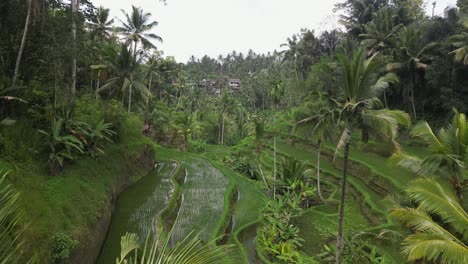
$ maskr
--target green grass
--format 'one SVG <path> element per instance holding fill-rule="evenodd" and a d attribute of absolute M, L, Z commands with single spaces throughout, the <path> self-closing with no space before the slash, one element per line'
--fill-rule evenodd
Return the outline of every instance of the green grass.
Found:
<path fill-rule="evenodd" d="M 11 172 L 8 179 L 22 195 L 26 216 L 25 222 L 29 224 L 25 232 L 26 248 L 29 248 L 28 254 L 37 254 L 41 263 L 47 263 L 52 242 L 52 237 L 59 232 L 65 232 L 81 240 L 86 240 L 94 236 L 91 232 L 91 228 L 100 218 L 110 193 L 126 178 L 132 183 L 148 173 L 143 166 L 136 164 L 136 159 L 149 146 L 154 144 L 140 135 L 138 129 L 142 125 L 136 118 L 130 117 L 126 122 L 120 142 L 108 144 L 105 148 L 105 155 L 96 159 L 90 157 L 80 159 L 66 165 L 62 173 L 56 177 L 48 176 L 46 161 L 38 158 L 29 162 L 16 163 L 18 169 Z M 10 169 L 11 165 L 6 162 L 0 162 L 0 170 Z"/>
<path fill-rule="evenodd" d="M 235 204 L 233 215 L 234 220 L 234 224 L 231 231 L 232 233 L 230 237 L 229 242 L 237 244 L 240 249 L 239 252 L 246 263 L 252 263 L 256 258 L 254 249 L 252 252 L 253 240 L 256 235 L 256 229 L 251 227 L 255 225 L 260 221 L 262 212 L 266 199 L 265 195 L 261 191 L 262 187 L 259 182 L 252 181 L 238 174 L 226 167 L 215 161 L 211 163 L 220 170 L 225 175 L 233 180 L 236 184 L 238 192 L 238 199 Z"/>
<path fill-rule="evenodd" d="M 398 228 L 388 216 L 387 211 L 389 206 L 381 192 L 385 191 L 391 193 L 394 189 L 401 191 L 406 182 L 412 179 L 412 175 L 407 171 L 395 167 L 384 157 L 370 153 L 358 146 L 351 152 L 350 160 L 353 174 L 348 175 L 349 193 L 345 207 L 345 231 L 350 233 L 362 231 L 376 231 L 386 228 Z M 327 204 L 310 209 L 298 222 L 302 230 L 303 237 L 306 241 L 304 251 L 314 255 L 323 248 L 323 244 L 328 242 L 336 236 L 337 220 L 337 203 L 333 201 L 339 197 L 339 193 L 335 193 L 337 197 L 329 198 Z M 279 140 L 277 147 L 278 162 L 283 157 L 292 157 L 308 162 L 311 166 L 316 167 L 316 150 L 313 146 L 298 143 L 294 146 L 289 145 L 283 140 Z M 330 145 L 322 148 L 324 152 L 321 160 L 322 182 L 327 183 L 336 190 L 339 186 L 342 175 L 340 154 L 335 164 L 331 163 L 330 156 L 334 154 Z M 273 167 L 272 146 L 265 144 L 265 148 L 260 156 L 260 160 L 266 170 L 271 172 Z M 385 246 L 379 245 L 379 249 L 387 255 L 391 255 L 394 260 L 401 260 L 398 250 Z M 243 146 L 242 150 L 249 151 L 249 146 Z"/>

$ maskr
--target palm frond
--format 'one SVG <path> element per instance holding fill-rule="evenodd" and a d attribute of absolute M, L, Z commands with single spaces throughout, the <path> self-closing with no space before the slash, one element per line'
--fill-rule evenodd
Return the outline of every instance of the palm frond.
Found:
<path fill-rule="evenodd" d="M 452 264 L 468 263 L 468 248 L 464 244 L 454 241 L 446 239 L 444 236 L 435 234 L 418 233 L 407 237 L 403 245 L 404 246 L 403 253 L 409 256 L 407 260 L 411 262 L 419 260 L 425 260 L 430 262 Z"/>
<path fill-rule="evenodd" d="M 0 178 L 0 227 L 2 227 L 0 234 L 0 264 L 15 264 L 20 263 L 20 259 L 22 258 L 22 252 L 23 242 L 21 238 L 21 235 L 24 229 L 23 223 L 24 213 L 21 208 L 21 201 L 20 194 L 14 191 L 12 186 L 8 184 L 6 179 L 9 172 L 6 172 Z M 23 260 L 23 263 L 31 263 L 33 260 Z"/>
<path fill-rule="evenodd" d="M 456 237 L 441 226 L 432 219 L 430 215 L 420 210 L 412 208 L 396 208 L 391 211 L 390 215 L 398 219 L 404 223 L 409 227 L 414 230 L 418 232 L 424 233 L 435 234 L 445 237 L 447 239 L 460 242 Z"/>
<path fill-rule="evenodd" d="M 417 124 L 412 128 L 411 135 L 414 137 L 420 138 L 426 142 L 431 148 L 440 149 L 444 148 L 443 147 L 441 143 L 434 133 L 431 128 L 427 122 L 424 121 Z"/>
<path fill-rule="evenodd" d="M 347 125 L 343 130 L 343 131 L 338 141 L 333 158 L 334 161 L 335 159 L 337 154 L 339 150 L 343 148 L 346 145 L 350 143 L 351 139 L 351 130 Z"/>
<path fill-rule="evenodd" d="M 444 222 L 452 225 L 466 240 L 468 237 L 468 215 L 461 205 L 458 202 L 454 194 L 445 189 L 433 179 L 422 178 L 416 180 L 410 184 L 406 191 L 411 199 L 415 201 L 419 204 L 419 208 L 427 212 L 441 216 Z"/>

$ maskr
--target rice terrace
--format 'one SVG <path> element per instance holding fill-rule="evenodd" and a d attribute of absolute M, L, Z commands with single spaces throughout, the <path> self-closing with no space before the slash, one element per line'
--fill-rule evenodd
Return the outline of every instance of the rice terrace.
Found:
<path fill-rule="evenodd" d="M 0 5 L 0 264 L 330 264 L 464 264 L 468 261 L 468 0 L 303 0 L 291 1 L 269 0 L 132 0 L 1 0 Z"/>

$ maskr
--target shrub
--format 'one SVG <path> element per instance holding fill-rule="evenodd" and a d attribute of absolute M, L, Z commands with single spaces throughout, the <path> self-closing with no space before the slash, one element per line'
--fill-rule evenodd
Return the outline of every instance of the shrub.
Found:
<path fill-rule="evenodd" d="M 233 162 L 232 166 L 233 170 L 250 178 L 256 180 L 258 179 L 258 173 L 255 165 L 251 158 L 247 157 L 240 157 L 242 158 L 238 158 Z"/>
<path fill-rule="evenodd" d="M 63 263 L 64 261 L 70 257 L 72 251 L 79 245 L 79 241 L 75 240 L 68 235 L 63 233 L 58 233 L 53 237 L 53 241 L 51 251 L 50 262 L 56 264 Z"/>
<path fill-rule="evenodd" d="M 194 140 L 190 142 L 189 151 L 191 152 L 200 153 L 206 151 L 206 147 L 207 145 L 206 141 L 202 140 Z"/>
<path fill-rule="evenodd" d="M 276 200 L 269 201 L 263 211 L 264 226 L 259 230 L 258 239 L 259 245 L 266 254 L 266 256 L 271 262 L 279 264 L 304 263 L 302 254 L 300 253 L 301 243 L 303 241 L 299 236 L 300 229 L 292 224 L 294 219 L 301 215 L 300 200 L 301 198 L 292 193 L 286 193 L 283 195 L 279 195 Z"/>

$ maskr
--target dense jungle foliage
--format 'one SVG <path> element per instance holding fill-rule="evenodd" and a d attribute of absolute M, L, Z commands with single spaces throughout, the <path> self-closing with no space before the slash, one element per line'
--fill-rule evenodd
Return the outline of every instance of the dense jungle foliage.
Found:
<path fill-rule="evenodd" d="M 94 5 L 92 0 L 1 0 L 0 5 L 0 218 L 0 263 L 80 263 L 77 257 L 93 237 L 92 229 L 102 218 L 103 209 L 123 177 L 147 174 L 140 154 L 152 149 L 158 162 L 176 162 L 179 167 L 171 174 L 163 210 L 152 217 L 154 233 L 144 237 L 129 232 L 121 238 L 121 254 L 112 259 L 121 263 L 468 263 L 467 163 L 468 156 L 468 0 L 458 0 L 456 6 L 446 8 L 442 16 L 426 14 L 423 0 L 343 0 L 334 7 L 340 15 L 340 27 L 320 32 L 304 28 L 290 37 L 276 50 L 264 54 L 236 51 L 213 58 L 207 55 L 180 63 L 157 48 L 165 36 L 159 36 L 157 17 L 137 6 L 122 11 L 122 20 L 111 17 L 109 8 Z M 212 223 L 199 223 L 204 217 L 212 217 Z"/>

